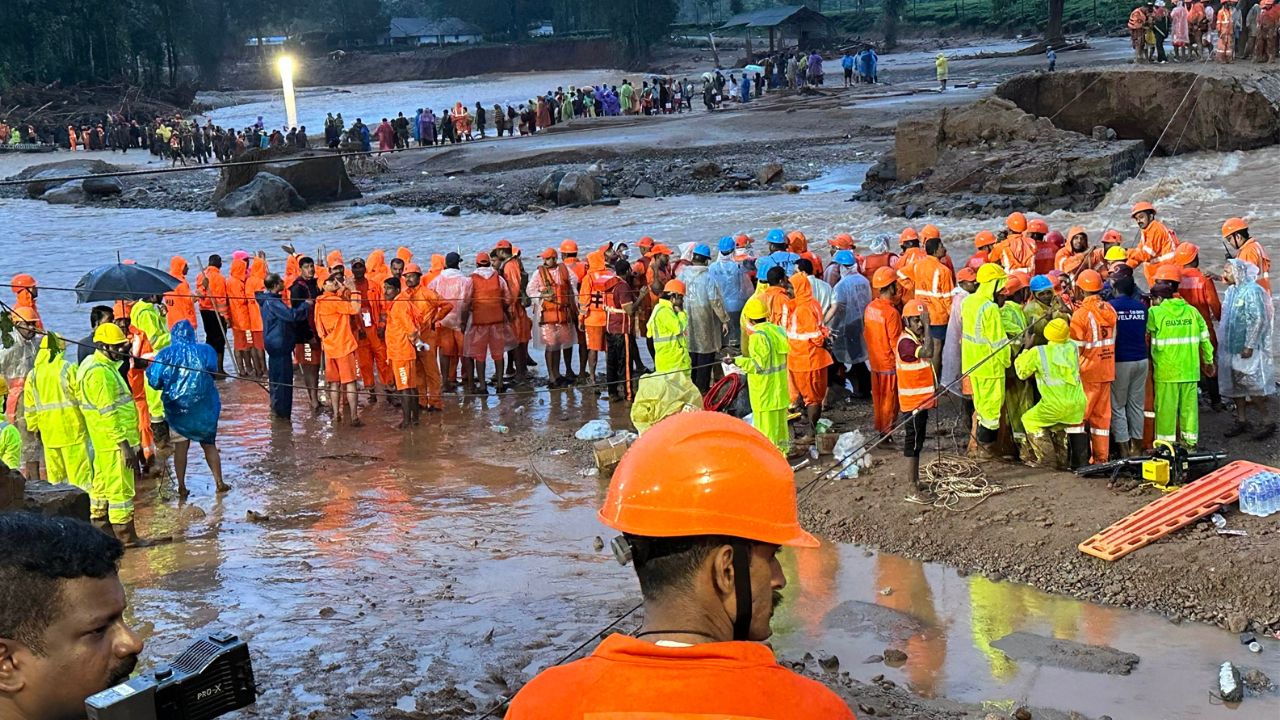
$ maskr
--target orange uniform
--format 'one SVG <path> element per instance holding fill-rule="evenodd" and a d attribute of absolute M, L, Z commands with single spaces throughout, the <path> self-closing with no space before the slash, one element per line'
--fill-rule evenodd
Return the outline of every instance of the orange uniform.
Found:
<path fill-rule="evenodd" d="M 877 296 L 868 305 L 864 314 L 864 336 L 872 378 L 872 390 L 875 428 L 882 433 L 889 433 L 898 413 L 898 399 L 895 346 L 903 331 L 903 324 L 898 310 L 889 301 Z"/>
<path fill-rule="evenodd" d="M 417 387 L 417 351 L 414 342 L 420 338 L 419 331 L 422 324 L 421 315 L 417 303 L 411 301 L 410 297 L 403 292 L 394 302 L 388 303 L 385 337 L 385 348 L 390 367 L 390 372 L 397 390 L 405 390 Z"/>
<path fill-rule="evenodd" d="M 197 314 L 195 307 L 195 300 L 190 286 L 186 279 L 188 268 L 187 262 L 181 256 L 174 256 L 171 260 L 169 271 L 172 276 L 179 281 L 178 286 L 172 291 L 164 295 L 163 302 L 166 308 L 167 325 L 171 328 L 182 320 L 188 320 L 194 328 L 198 327 Z"/>
<path fill-rule="evenodd" d="M 604 298 L 606 289 L 611 286 L 617 276 L 607 269 L 603 253 L 597 251 L 588 255 L 587 272 L 579 290 L 578 305 L 582 324 L 585 329 L 588 350 L 606 351 L 605 337 L 607 322 L 607 313 Z"/>
<path fill-rule="evenodd" d="M 1145 264 L 1144 270 L 1148 284 L 1153 283 L 1155 270 L 1157 266 L 1173 259 L 1176 248 L 1179 243 L 1176 234 L 1169 230 L 1160 220 L 1152 220 L 1145 229 L 1141 230 L 1142 238 L 1137 248 L 1129 251 L 1127 262 L 1129 266 L 1135 268 Z"/>
<path fill-rule="evenodd" d="M 897 267 L 896 262 L 898 257 L 895 253 L 886 252 L 884 253 L 872 254 L 858 257 L 858 267 L 861 274 L 869 279 L 879 267 Z"/>
<path fill-rule="evenodd" d="M 225 318 L 229 315 L 226 280 L 219 268 L 207 267 L 197 276 L 197 289 L 200 309 L 214 311 Z"/>
<path fill-rule="evenodd" d="M 781 667 L 766 644 L 744 641 L 707 643 L 684 647 L 668 647 L 617 634 L 607 637 L 588 658 L 546 670 L 523 687 L 510 704 L 505 720 L 640 720 L 854 720 L 854 714 L 829 688 Z"/>
<path fill-rule="evenodd" d="M 370 252 L 366 260 L 366 276 L 370 281 L 376 290 L 376 294 L 379 298 L 383 297 L 381 288 L 385 280 L 391 277 L 392 274 L 389 266 L 385 258 L 385 252 L 379 248 Z"/>
<path fill-rule="evenodd" d="M 254 346 L 259 349 L 263 348 L 262 338 L 263 326 L 261 307 L 257 301 L 257 293 L 265 291 L 265 280 L 269 272 L 269 268 L 265 259 L 256 256 L 250 263 L 249 273 L 245 285 L 250 318 L 250 328 L 254 335 Z"/>
<path fill-rule="evenodd" d="M 1217 347 L 1216 332 L 1216 325 L 1222 316 L 1222 309 L 1221 302 L 1214 283 L 1197 268 L 1183 268 L 1178 293 L 1184 300 L 1198 311 L 1204 319 L 1215 351 Z"/>
<path fill-rule="evenodd" d="M 783 326 L 790 343 L 787 362 L 792 402 L 802 397 L 805 405 L 820 405 L 825 399 L 827 391 L 827 369 L 834 361 L 823 345 L 830 332 L 822 321 L 823 314 L 820 305 L 814 300 L 809 276 L 802 272 L 796 272 L 790 280 L 795 296 L 784 316 Z"/>
<path fill-rule="evenodd" d="M 1099 272 L 1105 279 L 1107 266 L 1101 249 L 1097 248 L 1087 249 L 1083 252 L 1074 252 L 1069 246 L 1063 248 L 1058 251 L 1054 261 L 1054 268 L 1066 274 L 1073 275 L 1086 269 L 1092 269 Z"/>
<path fill-rule="evenodd" d="M 443 388 L 439 360 L 439 349 L 437 343 L 437 335 L 438 323 L 452 311 L 454 304 L 442 298 L 435 292 L 422 283 L 411 296 L 418 322 L 418 337 L 427 345 L 427 349 L 418 349 L 416 353 L 417 369 L 416 376 L 421 404 L 428 408 L 442 409 Z M 441 257 L 441 268 L 443 268 L 443 257 Z"/>
<path fill-rule="evenodd" d="M 232 336 L 234 349 L 238 352 L 249 350 L 253 347 L 252 320 L 250 310 L 246 282 L 248 278 L 248 270 L 246 261 L 242 259 L 234 259 L 231 264 L 229 276 L 226 280 L 226 292 L 229 311 L 229 323 Z"/>
<path fill-rule="evenodd" d="M 510 311 L 512 320 L 513 333 L 517 343 L 526 343 L 531 340 L 532 330 L 532 322 L 525 304 L 526 296 L 524 290 L 526 279 L 520 260 L 515 256 L 502 263 L 501 271 L 511 295 Z"/>
<path fill-rule="evenodd" d="M 989 261 L 993 263 L 999 263 L 1008 274 L 1019 270 L 1033 274 L 1036 251 L 1036 242 L 1028 236 L 1018 233 L 1010 233 L 1003 242 L 997 244 L 990 252 Z"/>
<path fill-rule="evenodd" d="M 897 282 L 900 289 L 899 301 L 903 302 L 914 299 L 916 286 L 915 277 L 915 270 L 918 263 L 928 256 L 922 248 L 914 247 L 906 250 L 894 260 L 892 266 L 897 272 Z"/>
<path fill-rule="evenodd" d="M 1251 238 L 1238 250 L 1237 259 L 1251 263 L 1258 267 L 1259 271 L 1257 282 L 1267 293 L 1271 294 L 1271 285 L 1269 279 L 1270 262 L 1269 257 L 1256 238 Z"/>
<path fill-rule="evenodd" d="M 350 320 L 360 312 L 359 297 L 349 298 L 339 293 L 324 292 L 315 302 L 314 321 L 326 358 L 326 382 L 344 384 L 356 382 L 356 356 L 357 344 Z"/>
<path fill-rule="evenodd" d="M 44 329 L 36 305 L 35 298 L 32 293 L 32 289 L 38 289 L 35 278 L 27 274 L 18 274 L 11 279 L 11 288 L 15 296 L 15 308 L 24 307 L 30 308 L 36 314 L 36 328 Z"/>
<path fill-rule="evenodd" d="M 1102 300 L 1100 295 L 1087 295 L 1073 314 L 1070 325 L 1071 336 L 1076 342 L 1079 352 L 1081 381 L 1086 397 L 1085 424 L 1089 427 L 1092 450 L 1092 463 L 1108 463 L 1111 414 L 1111 385 L 1115 378 L 1115 345 L 1117 314 L 1110 304 Z"/>
<path fill-rule="evenodd" d="M 923 301 L 929 312 L 928 323 L 933 326 L 948 325 L 955 288 L 954 272 L 937 258 L 927 255 L 910 265 L 915 287 L 915 298 Z"/>
<path fill-rule="evenodd" d="M 375 281 L 367 274 L 367 263 L 365 279 L 355 281 L 356 289 L 360 297 L 360 312 L 353 320 L 357 342 L 357 360 L 359 373 L 365 389 L 372 389 L 375 385 L 374 373 L 376 369 L 378 378 L 385 385 L 391 385 L 387 352 L 382 338 L 379 334 L 380 319 L 385 313 L 383 307 L 384 301 L 380 283 Z"/>

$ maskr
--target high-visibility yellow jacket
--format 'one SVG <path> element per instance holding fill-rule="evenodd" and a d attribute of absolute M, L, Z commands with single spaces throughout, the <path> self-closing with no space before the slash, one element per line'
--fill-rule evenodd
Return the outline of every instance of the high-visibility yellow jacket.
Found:
<path fill-rule="evenodd" d="M 1037 405 L 1043 420 L 1052 419 L 1054 424 L 1079 425 L 1083 420 L 1087 401 L 1080 379 L 1078 351 L 1072 341 L 1062 342 L 1051 342 L 1022 351 L 1016 358 L 1014 367 L 1019 378 L 1026 379 L 1034 376 L 1041 399 Z"/>
<path fill-rule="evenodd" d="M 90 437 L 96 447 L 114 447 L 124 440 L 133 446 L 140 445 L 138 413 L 129 388 L 120 372 L 118 363 L 113 361 L 100 351 L 96 351 L 81 364 L 79 376 L 80 383 L 81 407 Z"/>
<path fill-rule="evenodd" d="M 1011 365 L 1011 349 L 1006 345 L 1007 337 L 1000 309 L 993 299 L 998 281 L 993 280 L 980 286 L 978 290 L 966 298 L 962 304 L 962 372 L 972 371 L 971 378 L 1004 378 L 1006 369 Z M 994 352 L 994 356 L 986 360 Z"/>
<path fill-rule="evenodd" d="M 0 416 L 0 460 L 8 467 L 13 470 L 21 470 L 22 441 L 18 429 Z"/>
<path fill-rule="evenodd" d="M 138 301 L 133 306 L 130 313 L 130 323 L 143 333 L 151 347 L 151 353 L 154 354 L 170 344 L 168 325 L 154 304 L 144 301 Z"/>
<path fill-rule="evenodd" d="M 1198 311 L 1181 298 L 1171 298 L 1151 307 L 1148 312 L 1147 329 L 1151 339 L 1151 352 L 1154 382 L 1198 382 L 1201 377 L 1201 362 L 1208 364 L 1213 362 L 1214 352 L 1206 323 Z"/>
<path fill-rule="evenodd" d="M 790 406 L 787 369 L 788 365 L 789 339 L 780 326 L 769 323 L 761 323 L 754 326 L 754 337 L 747 356 L 735 358 L 735 364 L 744 370 L 747 376 L 749 395 L 753 412 L 783 410 Z"/>
<path fill-rule="evenodd" d="M 654 351 L 655 372 L 659 373 L 691 369 L 691 360 L 688 347 L 688 315 L 683 311 L 677 311 L 669 300 L 664 298 L 658 301 L 648 321 L 647 334 L 654 342 Z"/>
<path fill-rule="evenodd" d="M 30 432 L 39 432 L 44 445 L 55 448 L 83 445 L 87 440 L 87 430 L 79 403 L 79 372 L 77 367 L 65 359 L 65 347 L 58 343 L 56 352 L 50 348 L 50 336 L 46 335 L 42 340 L 33 369 L 28 373 L 24 388 L 24 403 L 26 422 Z"/>

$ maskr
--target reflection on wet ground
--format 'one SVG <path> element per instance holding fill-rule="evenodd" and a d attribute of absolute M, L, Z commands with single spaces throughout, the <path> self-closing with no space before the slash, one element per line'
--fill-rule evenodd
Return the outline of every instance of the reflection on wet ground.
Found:
<path fill-rule="evenodd" d="M 861 680 L 879 673 L 921 695 L 973 702 L 1012 700 L 1022 704 L 1076 711 L 1091 717 L 1174 718 L 1234 717 L 1232 709 L 1210 701 L 1219 665 L 1225 660 L 1275 676 L 1280 670 L 1280 643 L 1269 642 L 1261 655 L 1251 653 L 1233 636 L 1216 628 L 1194 624 L 1174 625 L 1157 616 L 1090 604 L 1041 592 L 1027 586 L 958 575 L 954 570 L 856 547 L 825 545 L 819 549 L 783 554 L 790 585 L 776 620 L 774 647 L 785 653 L 836 654 L 842 667 Z M 1141 660 L 1131 675 L 1111 675 L 1067 670 L 1047 664 L 1014 661 L 991 644 L 1016 631 L 1092 645 L 1107 646 L 1139 655 Z M 1248 717 L 1276 717 L 1280 710 L 1280 696 L 1249 697 L 1238 709 Z M 860 663 L 890 647 L 904 651 L 908 657 L 900 667 Z"/>

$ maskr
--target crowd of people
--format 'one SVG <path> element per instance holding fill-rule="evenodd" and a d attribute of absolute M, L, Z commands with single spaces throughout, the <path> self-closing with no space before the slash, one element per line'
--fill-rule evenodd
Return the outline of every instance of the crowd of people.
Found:
<path fill-rule="evenodd" d="M 169 294 L 96 307 L 74 363 L 56 334 L 44 333 L 36 306 L 39 286 L 29 274 L 12 278 L 17 343 L 0 351 L 0 369 L 7 382 L 8 422 L 0 433 L 0 459 L 34 477 L 73 482 L 91 491 L 95 515 L 131 537 L 133 473 L 154 465 L 173 430 L 179 492 L 185 493 L 187 443 L 200 442 L 220 490 L 224 489 L 216 445 L 217 389 L 229 348 L 236 377 L 267 380 L 272 415 L 289 419 L 296 390 L 302 390 L 313 413 L 331 413 L 336 424 L 361 426 L 361 413 L 380 403 L 396 414 L 401 430 L 444 408 L 445 394 L 475 396 L 544 384 L 547 391 L 576 389 L 626 403 L 646 377 L 682 376 L 702 396 L 724 375 L 743 374 L 753 424 L 785 455 L 811 444 L 832 388 L 872 401 L 874 429 L 886 436 L 905 426 L 904 449 L 917 469 L 929 411 L 947 391 L 960 399 L 971 422 L 971 452 L 1039 465 L 1073 467 L 1142 453 L 1158 441 L 1194 449 L 1198 441 L 1199 391 L 1216 411 L 1233 401 L 1237 420 L 1225 434 L 1266 438 L 1277 429 L 1266 400 L 1274 393 L 1270 259 L 1243 219 L 1231 218 L 1221 230 L 1231 258 L 1220 277 L 1200 270 L 1200 248 L 1177 238 L 1147 202 L 1132 208 L 1141 240 L 1128 250 L 1119 231 L 1107 230 L 1096 245 L 1082 226 L 1052 233 L 1045 220 L 1012 213 L 999 233 L 981 231 L 964 263 L 952 258 L 937 226 L 902 230 L 895 253 L 884 236 L 862 247 L 845 233 L 831 238 L 826 259 L 812 250 L 803 232 L 770 230 L 759 253 L 747 234 L 673 248 L 644 236 L 634 248 L 612 241 L 581 255 L 573 239 L 543 249 L 530 261 L 508 240 L 465 260 L 458 253 L 432 254 L 423 268 L 408 247 L 351 259 L 334 250 L 319 261 L 289 248 L 283 267 L 272 273 L 265 253 L 234 252 L 226 275 L 219 254 L 191 281 L 187 260 L 176 256 L 168 269 L 178 286 Z M 529 374 L 542 363 L 546 379 Z"/>
<path fill-rule="evenodd" d="M 1199 59 L 1203 56 L 1213 57 L 1219 62 L 1232 63 L 1237 57 L 1267 64 L 1277 58 L 1280 35 L 1280 7 L 1272 0 L 1262 0 L 1252 5 L 1247 14 L 1243 14 L 1236 0 L 1205 1 L 1172 0 L 1172 8 L 1163 0 L 1147 0 L 1132 10 L 1127 23 L 1136 63 L 1164 63 L 1168 61 L 1165 45 L 1167 39 L 1172 45 L 1172 61 L 1179 62 Z"/>

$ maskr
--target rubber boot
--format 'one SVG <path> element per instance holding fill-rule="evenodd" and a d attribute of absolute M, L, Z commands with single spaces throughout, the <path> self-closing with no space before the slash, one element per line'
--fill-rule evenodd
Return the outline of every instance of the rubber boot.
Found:
<path fill-rule="evenodd" d="M 116 537 L 113 527 L 107 518 L 95 518 L 91 519 L 91 524 L 95 527 L 109 536 Z"/>
<path fill-rule="evenodd" d="M 1019 459 L 1025 464 L 1032 467 L 1037 467 L 1041 466 L 1042 460 L 1036 446 L 1036 433 L 1027 433 L 1022 437 L 1015 439 Z"/>
<path fill-rule="evenodd" d="M 1088 465 L 1090 458 L 1090 445 L 1087 433 L 1067 433 L 1068 443 L 1068 467 L 1074 470 Z"/>
<path fill-rule="evenodd" d="M 152 541 L 143 539 L 138 536 L 134 520 L 131 520 L 126 523 L 113 525 L 114 533 L 117 538 L 121 541 L 126 548 L 136 548 L 149 547 L 157 544 Z"/>

